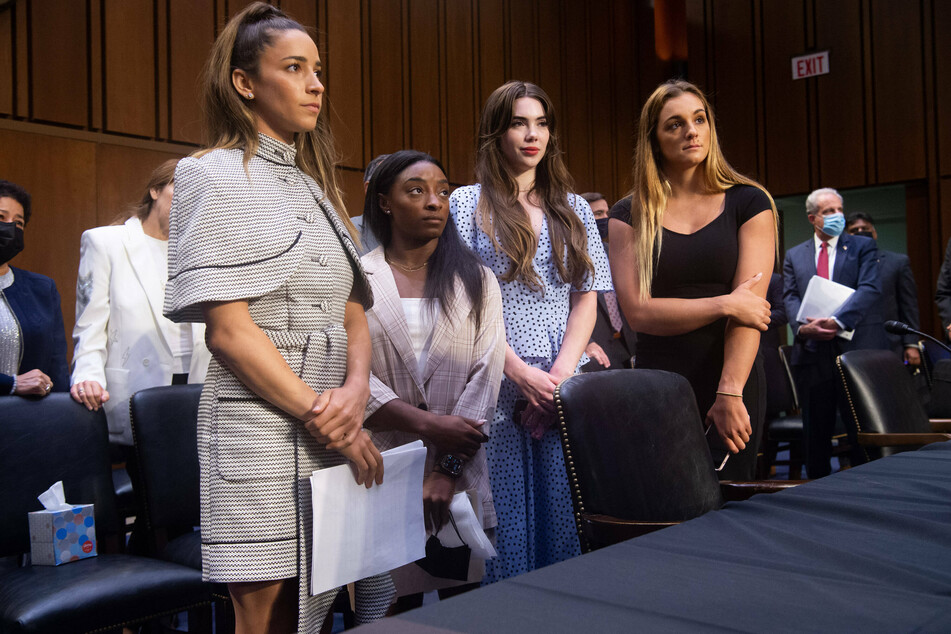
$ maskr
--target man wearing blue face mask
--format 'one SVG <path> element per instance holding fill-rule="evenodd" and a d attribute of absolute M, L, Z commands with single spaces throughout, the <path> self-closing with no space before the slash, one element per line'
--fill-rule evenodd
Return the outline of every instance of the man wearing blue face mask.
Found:
<path fill-rule="evenodd" d="M 823 477 L 831 472 L 831 439 L 833 434 L 838 394 L 838 381 L 835 368 L 835 356 L 849 350 L 868 348 L 887 348 L 881 308 L 881 290 L 875 240 L 843 233 L 845 226 L 842 198 L 835 189 L 824 188 L 811 192 L 806 201 L 807 216 L 815 231 L 812 238 L 788 250 L 784 264 L 784 303 L 795 338 L 791 361 L 793 366 L 803 414 L 806 465 L 809 478 Z M 855 294 L 829 318 L 805 316 L 803 324 L 796 321 L 804 293 L 812 276 L 819 276 L 855 289 Z M 839 335 L 852 330 L 851 340 Z"/>

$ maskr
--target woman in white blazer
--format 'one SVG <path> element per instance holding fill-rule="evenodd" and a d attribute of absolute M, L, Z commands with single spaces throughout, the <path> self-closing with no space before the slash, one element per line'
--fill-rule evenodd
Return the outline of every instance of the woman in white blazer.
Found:
<path fill-rule="evenodd" d="M 71 378 L 71 395 L 78 402 L 93 410 L 103 406 L 107 417 L 110 441 L 123 445 L 132 445 L 128 400 L 137 390 L 180 382 L 203 383 L 210 356 L 204 341 L 204 326 L 200 324 L 175 324 L 162 315 L 167 273 L 168 222 L 176 160 L 168 160 L 155 170 L 133 216 L 121 224 L 96 228 L 83 232 L 76 297 L 76 323 L 74 329 L 74 366 Z"/>
<path fill-rule="evenodd" d="M 373 439 L 385 448 L 422 438 L 428 449 L 423 508 L 429 528 L 448 530 L 448 505 L 455 493 L 472 490 L 478 499 L 477 513 L 490 537 L 496 524 L 483 443 L 489 430 L 484 422 L 492 418 L 501 382 L 505 347 L 505 335 L 499 286 L 493 273 L 480 264 L 478 257 L 464 246 L 453 224 L 447 222 L 449 213 L 448 182 L 441 166 L 428 154 L 405 150 L 389 155 L 376 169 L 370 181 L 363 218 L 381 245 L 362 258 L 376 302 L 367 313 L 372 343 L 371 374 L 367 426 L 377 431 Z M 430 576 L 414 563 L 392 572 L 402 609 L 421 602 L 421 592 L 462 584 Z M 484 573 L 483 561 L 470 561 L 468 583 L 479 583 Z"/>

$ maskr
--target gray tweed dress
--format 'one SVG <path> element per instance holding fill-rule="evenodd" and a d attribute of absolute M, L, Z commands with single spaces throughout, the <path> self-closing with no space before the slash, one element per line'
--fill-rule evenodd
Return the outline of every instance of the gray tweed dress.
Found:
<path fill-rule="evenodd" d="M 367 307 L 372 304 L 369 287 L 348 233 L 314 181 L 295 166 L 295 148 L 261 134 L 259 148 L 245 169 L 242 150 L 214 150 L 200 157 L 182 159 L 176 170 L 169 239 L 169 272 L 164 311 L 172 321 L 202 321 L 201 302 L 248 299 L 250 315 L 300 377 L 318 393 L 342 385 L 346 372 L 347 336 L 343 324 L 346 302 L 353 289 Z M 219 582 L 246 582 L 300 578 L 298 631 L 317 632 L 336 592 L 309 597 L 312 521 L 309 476 L 313 470 L 344 463 L 344 457 L 319 445 L 299 421 L 252 393 L 225 365 L 212 358 L 199 407 L 198 448 L 200 467 L 203 578 Z M 382 617 L 393 591 L 388 574 L 361 583 L 357 617 L 362 621 Z"/>

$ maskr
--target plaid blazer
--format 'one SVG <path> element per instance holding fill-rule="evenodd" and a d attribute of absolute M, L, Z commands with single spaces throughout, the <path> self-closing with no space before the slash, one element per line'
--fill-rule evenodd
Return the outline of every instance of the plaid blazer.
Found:
<path fill-rule="evenodd" d="M 470 314 L 472 308 L 461 284 L 457 281 L 452 309 L 448 315 L 440 311 L 436 320 L 426 365 L 420 373 L 396 284 L 389 266 L 385 262 L 381 246 L 361 258 L 376 302 L 367 314 L 372 343 L 371 394 L 368 404 L 367 417 L 391 400 L 398 398 L 415 406 L 425 405 L 430 413 L 445 415 L 457 415 L 476 420 L 485 419 L 484 433 L 490 434 L 489 423 L 493 417 L 502 378 L 505 349 L 505 335 L 499 286 L 493 273 L 483 266 L 486 295 L 480 327 L 478 331 Z M 484 447 L 466 465 L 456 484 L 457 491 L 476 489 L 482 499 L 484 528 L 496 527 L 496 520 L 489 482 Z M 374 439 L 382 450 L 417 440 L 417 435 L 396 431 L 374 432 Z M 423 437 L 428 448 L 427 471 L 431 470 L 436 456 L 432 445 Z"/>

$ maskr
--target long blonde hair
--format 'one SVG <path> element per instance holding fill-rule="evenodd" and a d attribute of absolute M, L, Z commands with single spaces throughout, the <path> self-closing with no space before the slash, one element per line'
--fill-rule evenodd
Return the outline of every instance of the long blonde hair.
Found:
<path fill-rule="evenodd" d="M 254 2 L 238 13 L 229 21 L 216 40 L 204 70 L 202 84 L 202 116 L 208 149 L 243 149 L 245 165 L 254 155 L 258 146 L 258 135 L 250 102 L 239 95 L 232 83 L 232 71 L 240 68 L 253 77 L 257 74 L 260 57 L 263 51 L 273 44 L 275 33 L 288 30 L 298 30 L 309 34 L 305 28 L 278 8 L 263 2 Z M 327 97 L 325 93 L 315 130 L 295 134 L 296 165 L 319 184 L 352 236 L 356 237 L 356 231 L 345 209 L 334 166 L 339 158 L 329 124 Z"/>
<path fill-rule="evenodd" d="M 681 80 L 670 80 L 657 87 L 642 108 L 635 151 L 633 177 L 634 186 L 629 195 L 631 199 L 631 224 L 634 232 L 638 293 L 641 300 L 649 299 L 655 264 L 661 250 L 663 218 L 671 191 L 669 183 L 662 169 L 662 156 L 657 136 L 657 131 L 661 110 L 668 101 L 688 92 L 700 100 L 706 113 L 710 131 L 709 150 L 703 164 L 703 177 L 705 189 L 711 194 L 720 193 L 737 184 L 754 186 L 767 194 L 773 214 L 776 236 L 773 241 L 778 246 L 778 215 L 774 201 L 763 186 L 736 171 L 726 160 L 719 145 L 712 108 L 702 91 L 691 83 Z"/>
<path fill-rule="evenodd" d="M 482 188 L 478 209 L 480 226 L 492 240 L 496 250 L 505 253 L 512 261 L 510 268 L 501 278 L 504 282 L 519 279 L 531 288 L 538 290 L 545 286 L 535 271 L 533 261 L 538 244 L 529 218 L 518 198 L 519 188 L 502 152 L 501 141 L 512 122 L 515 100 L 525 97 L 536 99 L 541 104 L 546 116 L 550 136 L 546 151 L 536 170 L 535 181 L 530 194 L 536 196 L 549 219 L 548 230 L 553 252 L 552 257 L 561 280 L 580 289 L 587 275 L 593 275 L 593 264 L 587 252 L 587 235 L 584 224 L 568 203 L 568 194 L 572 188 L 572 180 L 564 164 L 558 140 L 555 115 L 551 100 L 541 88 L 529 82 L 511 81 L 494 90 L 487 100 L 481 116 L 475 174 Z"/>

